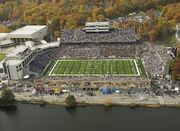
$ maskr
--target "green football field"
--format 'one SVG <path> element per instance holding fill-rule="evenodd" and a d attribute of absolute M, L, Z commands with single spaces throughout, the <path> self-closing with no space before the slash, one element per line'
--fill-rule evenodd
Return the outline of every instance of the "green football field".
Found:
<path fill-rule="evenodd" d="M 104 75 L 119 76 L 138 76 L 142 75 L 144 70 L 144 66 L 139 66 L 141 61 L 139 61 L 135 59 L 61 59 L 56 61 L 55 61 L 49 65 L 49 66 L 45 71 L 48 76 L 100 76 Z"/>

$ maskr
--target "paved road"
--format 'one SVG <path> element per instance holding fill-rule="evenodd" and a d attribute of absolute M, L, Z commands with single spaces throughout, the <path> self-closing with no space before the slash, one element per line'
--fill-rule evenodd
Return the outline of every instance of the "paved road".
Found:
<path fill-rule="evenodd" d="M 164 104 L 164 100 L 162 96 L 158 96 L 158 99 L 160 104 Z"/>
<path fill-rule="evenodd" d="M 93 96 L 88 96 L 78 97 L 76 94 L 76 98 L 77 102 L 83 102 L 91 104 L 102 104 L 106 103 L 123 104 L 157 104 L 180 104 L 180 97 L 175 98 L 169 97 L 156 96 L 154 97 L 149 97 L 144 100 L 141 100 L 140 97 L 136 96 L 129 96 L 111 95 Z M 24 95 L 24 93 L 18 94 L 20 93 L 15 93 L 16 99 L 19 100 L 25 100 L 40 99 L 44 99 L 45 101 L 52 102 L 63 102 L 65 100 L 66 94 L 61 96 L 49 95 L 40 96 L 32 97 L 27 96 L 29 95 Z"/>

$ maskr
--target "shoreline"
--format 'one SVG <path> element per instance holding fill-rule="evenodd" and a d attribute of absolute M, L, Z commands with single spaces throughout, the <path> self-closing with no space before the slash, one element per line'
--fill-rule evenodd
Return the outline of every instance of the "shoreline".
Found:
<path fill-rule="evenodd" d="M 115 94 L 111 95 L 104 95 L 98 94 L 94 96 L 88 96 L 84 94 L 83 95 L 82 97 L 78 96 L 76 95 L 78 94 L 71 94 L 75 96 L 77 105 L 76 104 L 77 107 L 82 106 L 102 106 L 106 107 L 117 106 L 123 106 L 132 108 L 141 107 L 153 108 L 166 107 L 176 107 L 180 108 L 180 96 L 175 97 L 163 96 L 152 96 L 150 95 L 144 96 L 144 99 L 141 99 L 141 94 L 131 95 L 132 96 Z M 15 97 L 17 104 L 34 104 L 42 106 L 49 105 L 55 105 L 66 106 L 65 99 L 67 95 L 68 94 L 60 95 L 62 96 L 50 95 L 32 96 L 30 97 L 29 91 L 28 93 L 15 93 Z"/>
<path fill-rule="evenodd" d="M 93 103 L 81 102 L 77 102 L 76 107 L 80 107 L 95 106 L 100 106 L 109 108 L 114 107 L 121 107 L 136 108 L 140 107 L 151 108 L 164 108 L 162 107 L 169 108 L 180 108 L 180 104 L 162 104 L 158 103 L 150 104 L 140 103 L 142 104 L 138 103 L 130 103 L 132 102 L 126 103 L 111 103 L 107 104 L 101 103 Z M 43 107 L 45 107 L 47 105 L 56 105 L 66 107 L 66 106 L 65 102 L 48 102 L 41 99 L 28 101 L 26 100 L 17 100 L 17 105 L 20 104 L 26 104 L 39 105 Z"/>

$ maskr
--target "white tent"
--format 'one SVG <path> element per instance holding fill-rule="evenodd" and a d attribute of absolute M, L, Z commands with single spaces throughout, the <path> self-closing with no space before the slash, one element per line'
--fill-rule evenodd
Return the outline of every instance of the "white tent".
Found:
<path fill-rule="evenodd" d="M 25 79 L 27 79 L 31 76 L 27 75 L 26 75 L 22 78 Z"/>

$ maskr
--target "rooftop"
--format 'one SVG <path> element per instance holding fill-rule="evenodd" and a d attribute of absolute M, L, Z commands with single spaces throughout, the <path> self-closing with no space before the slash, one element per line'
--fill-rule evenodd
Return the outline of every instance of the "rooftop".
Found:
<path fill-rule="evenodd" d="M 32 47 L 32 51 L 33 50 L 37 48 L 40 48 L 44 50 L 45 49 L 57 47 L 59 46 L 59 43 L 57 42 L 50 42 L 52 43 L 42 44 Z"/>
<path fill-rule="evenodd" d="M 0 33 L 0 39 L 6 37 L 8 34 L 9 33 Z"/>
<path fill-rule="evenodd" d="M 44 25 L 28 25 L 26 26 L 25 26 L 16 30 L 11 32 L 10 34 L 18 34 L 22 35 L 27 34 L 32 34 L 48 26 Z"/>
<path fill-rule="evenodd" d="M 16 65 L 21 63 L 22 61 L 23 60 L 18 60 L 14 59 L 16 60 L 8 60 L 8 63 L 11 65 Z"/>
<path fill-rule="evenodd" d="M 28 48 L 29 48 L 29 46 L 28 46 L 24 44 L 25 45 L 18 45 L 6 48 L 1 49 L 0 56 L 1 54 L 1 52 L 8 55 L 6 56 L 8 57 L 14 57 L 22 55 L 21 53 L 23 52 Z M 38 48 L 45 49 L 49 48 L 58 47 L 59 46 L 58 42 L 50 42 L 52 43 L 42 44 L 37 45 L 30 47 L 31 48 L 29 49 L 34 50 Z"/>
<path fill-rule="evenodd" d="M 109 25 L 109 22 L 86 22 L 86 26 L 89 25 Z"/>
<path fill-rule="evenodd" d="M 21 46 L 15 46 L 8 48 L 2 50 L 3 52 L 7 54 L 8 57 L 12 57 L 16 56 L 21 52 L 23 52 L 26 48 L 27 50 L 27 46 L 23 45 L 19 45 Z"/>

